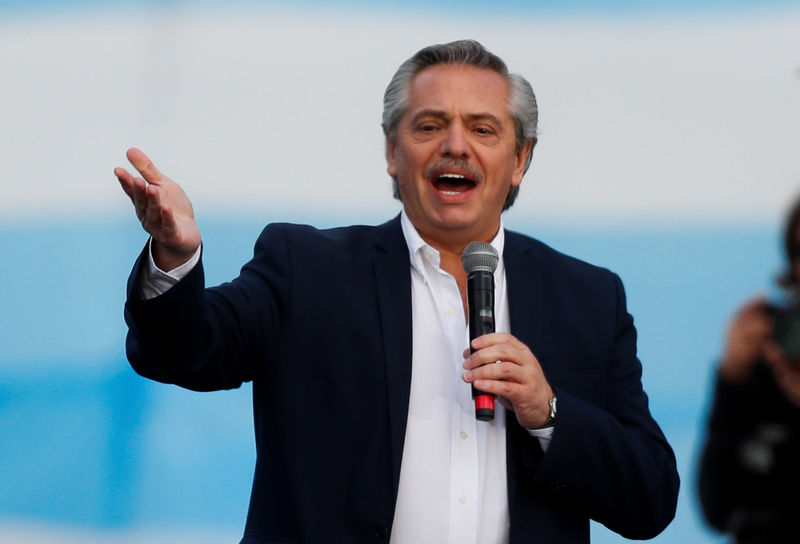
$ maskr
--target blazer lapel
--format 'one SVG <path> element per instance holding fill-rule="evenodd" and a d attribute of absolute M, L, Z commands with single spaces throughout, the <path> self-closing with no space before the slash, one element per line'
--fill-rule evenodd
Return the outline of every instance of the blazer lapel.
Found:
<path fill-rule="evenodd" d="M 392 220 L 379 227 L 379 235 L 376 240 L 377 250 L 374 262 L 374 267 L 378 297 L 380 326 L 382 331 L 385 356 L 388 402 L 389 410 L 394 493 L 395 498 L 398 488 L 408 412 L 411 378 L 412 340 L 411 293 L 410 266 L 407 247 L 398 216 Z"/>
<path fill-rule="evenodd" d="M 541 342 L 541 283 L 537 255 L 532 249 L 520 243 L 516 234 L 507 230 L 504 253 L 511 333 L 533 350 Z"/>
<path fill-rule="evenodd" d="M 507 230 L 503 255 L 506 276 L 510 324 L 511 333 L 533 350 L 541 342 L 541 283 L 537 255 L 531 248 L 520 241 L 518 235 Z M 507 455 L 507 474 L 509 506 L 513 526 L 515 517 L 516 489 L 522 462 L 519 449 L 520 441 L 524 439 L 524 432 L 510 413 L 506 425 Z"/>

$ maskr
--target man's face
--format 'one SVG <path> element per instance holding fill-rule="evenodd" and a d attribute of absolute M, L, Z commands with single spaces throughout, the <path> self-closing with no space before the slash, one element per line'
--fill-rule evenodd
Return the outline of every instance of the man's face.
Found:
<path fill-rule="evenodd" d="M 529 145 L 516 154 L 514 125 L 508 107 L 510 89 L 506 80 L 494 71 L 461 65 L 435 65 L 422 71 L 413 79 L 410 87 L 408 108 L 398 124 L 394 144 L 387 142 L 388 173 L 396 179 L 406 213 L 423 238 L 434 246 L 456 248 L 474 240 L 490 241 L 497 233 L 501 212 L 510 187 L 521 183 Z"/>

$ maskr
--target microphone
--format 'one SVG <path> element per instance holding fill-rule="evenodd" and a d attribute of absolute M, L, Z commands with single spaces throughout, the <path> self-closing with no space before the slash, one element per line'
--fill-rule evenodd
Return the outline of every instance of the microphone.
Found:
<path fill-rule="evenodd" d="M 469 318 L 469 333 L 470 343 L 474 339 L 485 334 L 495 332 L 494 303 L 495 285 L 493 275 L 499 260 L 498 252 L 489 244 L 484 242 L 474 241 L 466 246 L 461 257 L 462 265 L 467 274 L 467 287 Z M 491 421 L 494 417 L 494 395 L 478 391 L 473 384 L 471 393 L 475 403 L 476 419 L 482 421 Z M 470 345 L 470 353 L 475 352 Z"/>

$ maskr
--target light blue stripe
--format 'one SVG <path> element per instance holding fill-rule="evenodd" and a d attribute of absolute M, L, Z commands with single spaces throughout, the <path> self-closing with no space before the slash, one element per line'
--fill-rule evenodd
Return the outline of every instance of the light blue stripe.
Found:
<path fill-rule="evenodd" d="M 549 0 L 450 0 L 385 0 L 377 2 L 362 0 L 353 0 L 335 3 L 323 0 L 270 1 L 242 0 L 204 0 L 198 1 L 178 0 L 6 0 L 0 2 L 0 11 L 33 12 L 59 11 L 88 8 L 105 10 L 120 8 L 176 8 L 184 11 L 195 9 L 200 6 L 225 8 L 238 7 L 297 9 L 317 8 L 336 11 L 379 12 L 389 9 L 406 11 L 421 10 L 446 11 L 454 15 L 466 13 L 487 14 L 540 13 L 549 14 L 596 14 L 617 15 L 640 14 L 725 14 L 766 10 L 780 8 L 800 7 L 798 0 L 709 0 L 703 1 L 681 0 L 645 0 L 637 1 L 615 0 L 567 0 L 556 2 Z"/>

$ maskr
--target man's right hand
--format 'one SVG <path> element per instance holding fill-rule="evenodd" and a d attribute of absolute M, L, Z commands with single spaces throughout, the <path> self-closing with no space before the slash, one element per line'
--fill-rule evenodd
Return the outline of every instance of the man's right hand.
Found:
<path fill-rule="evenodd" d="M 136 214 L 145 230 L 152 236 L 153 242 L 151 247 L 155 264 L 162 270 L 169 271 L 185 263 L 195 254 L 201 243 L 201 235 L 196 223 L 191 202 L 181 187 L 158 170 L 147 156 L 140 149 L 132 148 L 126 152 L 126 157 L 141 177 L 131 175 L 126 169 L 118 167 L 113 171 L 125 192 L 134 204 Z"/>

